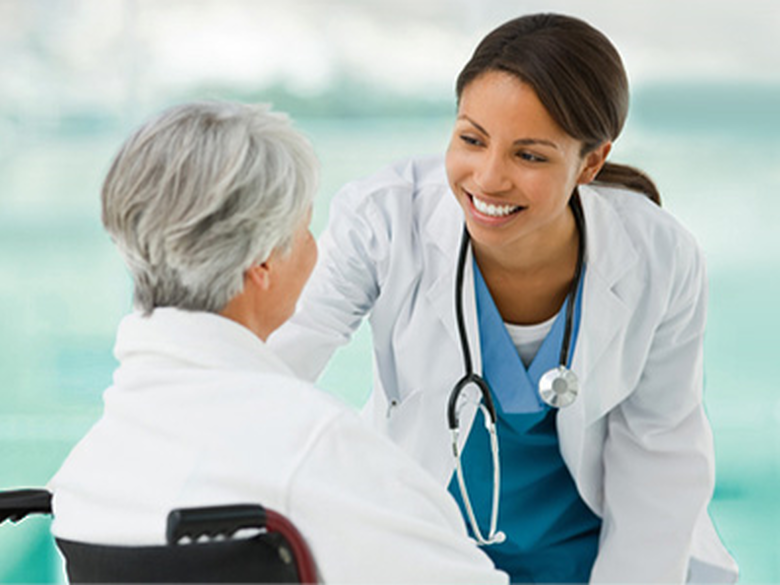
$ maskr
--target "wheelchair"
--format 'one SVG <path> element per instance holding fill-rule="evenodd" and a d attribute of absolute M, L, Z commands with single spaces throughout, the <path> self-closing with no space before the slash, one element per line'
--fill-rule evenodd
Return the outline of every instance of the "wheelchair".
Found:
<path fill-rule="evenodd" d="M 177 509 L 170 512 L 167 521 L 166 545 L 142 546 L 120 546 L 78 542 L 57 538 L 56 544 L 64 559 L 69 582 L 78 583 L 317 583 L 316 567 L 310 549 L 294 525 L 283 515 L 257 504 L 232 505 Z M 41 489 L 0 490 L 0 524 L 9 519 L 16 523 L 31 514 L 51 515 L 51 493 Z M 251 537 L 241 537 L 246 530 L 252 532 Z"/>

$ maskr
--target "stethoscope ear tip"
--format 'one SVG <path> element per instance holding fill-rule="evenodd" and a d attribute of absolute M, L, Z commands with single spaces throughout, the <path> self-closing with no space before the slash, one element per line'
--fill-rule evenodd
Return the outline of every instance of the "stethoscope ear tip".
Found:
<path fill-rule="evenodd" d="M 496 532 L 492 540 L 494 544 L 500 544 L 504 542 L 505 542 L 506 538 L 505 532 L 499 531 L 497 532 Z"/>

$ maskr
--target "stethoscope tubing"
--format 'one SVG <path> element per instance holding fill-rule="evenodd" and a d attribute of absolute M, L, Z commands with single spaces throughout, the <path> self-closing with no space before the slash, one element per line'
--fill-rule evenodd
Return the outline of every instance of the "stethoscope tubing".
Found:
<path fill-rule="evenodd" d="M 483 378 L 473 371 L 473 365 L 463 313 L 463 298 L 465 271 L 465 266 L 470 240 L 466 226 L 464 226 L 459 253 L 456 275 L 455 298 L 456 306 L 457 324 L 465 371 L 465 375 L 458 381 L 450 394 L 448 405 L 448 425 L 452 431 L 459 427 L 457 412 L 457 401 L 463 389 L 470 384 L 475 384 L 480 390 L 485 406 L 488 411 L 490 419 L 494 425 L 497 421 L 497 414 L 489 387 Z"/>
<path fill-rule="evenodd" d="M 447 411 L 448 425 L 451 431 L 453 454 L 455 458 L 457 479 L 467 516 L 478 545 L 488 545 L 502 543 L 505 539 L 505 534 L 497 529 L 500 488 L 500 469 L 499 446 L 496 428 L 497 414 L 491 390 L 484 378 L 474 372 L 463 310 L 463 297 L 465 274 L 465 267 L 471 238 L 464 223 L 457 264 L 455 290 L 456 316 L 458 332 L 465 372 L 464 376 L 456 383 L 449 396 Z M 470 384 L 475 385 L 481 393 L 482 403 L 476 405 L 484 416 L 485 425 L 490 437 L 494 476 L 490 525 L 488 534 L 485 538 L 479 529 L 466 486 L 462 466 L 459 445 L 459 431 L 458 402 L 462 392 Z M 566 310 L 564 334 L 557 370 L 563 374 L 573 376 L 576 385 L 576 377 L 567 368 L 573 325 L 574 308 L 578 286 L 581 278 L 585 251 L 585 224 L 579 194 L 575 191 L 570 203 L 578 229 L 578 255 L 573 282 L 568 293 L 568 302 Z M 572 396 L 576 397 L 576 390 Z M 553 406 L 558 406 L 549 402 Z"/>

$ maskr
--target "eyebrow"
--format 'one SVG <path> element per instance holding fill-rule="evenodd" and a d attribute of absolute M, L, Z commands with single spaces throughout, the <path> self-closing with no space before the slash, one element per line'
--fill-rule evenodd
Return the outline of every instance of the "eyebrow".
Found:
<path fill-rule="evenodd" d="M 559 149 L 558 145 L 550 140 L 538 138 L 521 138 L 513 142 L 514 145 L 522 146 L 539 145 L 545 145 L 557 149 Z M 487 136 L 490 136 L 489 132 L 479 124 L 464 114 L 460 114 L 457 118 L 465 120 L 471 124 L 481 132 Z"/>

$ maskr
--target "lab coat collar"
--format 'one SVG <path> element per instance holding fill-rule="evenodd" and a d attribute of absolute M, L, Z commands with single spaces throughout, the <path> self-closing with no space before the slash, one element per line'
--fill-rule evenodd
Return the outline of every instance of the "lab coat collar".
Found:
<path fill-rule="evenodd" d="M 580 336 L 573 358 L 572 369 L 580 375 L 586 393 L 589 382 L 606 359 L 612 367 L 619 369 L 619 365 L 611 362 L 621 359 L 619 355 L 606 351 L 618 338 L 618 333 L 625 330 L 635 300 L 622 298 L 619 291 L 621 283 L 632 276 L 639 259 L 638 253 L 615 208 L 592 188 L 586 186 L 579 188 L 585 219 L 587 241 L 586 246 L 586 262 L 587 268 L 583 290 L 583 307 Z M 586 424 L 595 421 L 620 401 L 628 390 L 612 383 L 603 385 L 599 384 L 598 392 L 594 392 L 579 406 L 588 408 L 584 413 Z M 627 193 L 626 197 L 637 197 L 637 194 Z"/>
<path fill-rule="evenodd" d="M 426 292 L 430 306 L 437 314 L 451 338 L 459 347 L 460 343 L 457 331 L 455 300 L 455 292 L 458 257 L 464 226 L 463 213 L 454 195 L 449 188 L 442 163 L 441 169 L 442 177 L 439 186 L 439 200 L 423 227 L 422 241 L 432 248 L 432 253 L 426 255 L 431 273 L 438 275 Z M 464 313 L 475 373 L 481 372 L 482 368 L 474 286 L 473 256 L 469 247 L 464 273 L 464 289 L 463 293 Z"/>
<path fill-rule="evenodd" d="M 119 371 L 131 369 L 157 368 L 161 365 L 198 367 L 207 370 L 226 370 L 261 371 L 293 376 L 288 367 L 251 331 L 238 323 L 213 313 L 187 311 L 174 308 L 157 308 L 147 317 L 136 311 L 124 318 L 119 326 L 114 353 L 121 365 Z"/>
<path fill-rule="evenodd" d="M 606 285 L 613 288 L 634 266 L 640 257 L 614 206 L 606 201 L 594 188 L 587 186 L 580 186 L 579 191 L 585 217 L 587 241 L 586 246 L 586 261 L 590 269 L 600 275 L 600 280 Z M 623 197 L 642 197 L 636 193 L 624 192 Z"/>

